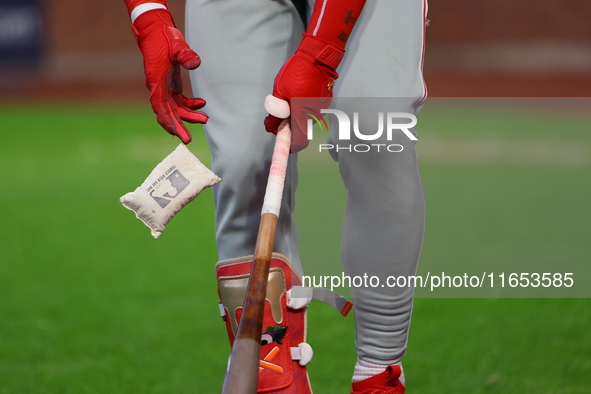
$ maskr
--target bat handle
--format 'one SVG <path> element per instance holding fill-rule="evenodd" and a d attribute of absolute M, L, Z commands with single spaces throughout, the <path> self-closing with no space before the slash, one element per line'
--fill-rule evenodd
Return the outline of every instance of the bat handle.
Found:
<path fill-rule="evenodd" d="M 243 309 L 230 358 L 222 389 L 222 394 L 256 394 L 257 389 L 260 361 L 260 349 L 263 319 L 269 269 L 272 256 L 276 229 L 281 203 L 288 163 L 291 139 L 291 131 L 287 120 L 283 120 L 278 129 L 262 211 L 261 220 L 254 254 L 252 267 L 244 302 Z"/>
<path fill-rule="evenodd" d="M 291 130 L 287 119 L 282 121 L 278 128 L 267 186 L 262 209 L 262 214 L 269 213 L 279 216 L 283 191 L 284 187 L 290 150 L 291 138 Z"/>

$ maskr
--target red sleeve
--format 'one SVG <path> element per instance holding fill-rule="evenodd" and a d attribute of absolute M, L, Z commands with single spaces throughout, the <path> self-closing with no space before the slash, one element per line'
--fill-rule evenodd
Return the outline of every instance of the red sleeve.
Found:
<path fill-rule="evenodd" d="M 365 4 L 366 0 L 316 0 L 307 33 L 327 41 L 332 44 L 342 49 L 345 49 L 345 45 L 362 10 Z"/>
<path fill-rule="evenodd" d="M 136 7 L 141 4 L 150 3 L 156 3 L 161 4 L 167 7 L 168 9 L 167 1 L 165 0 L 125 0 L 126 6 L 127 6 L 128 14 L 131 15 L 132 10 Z"/>

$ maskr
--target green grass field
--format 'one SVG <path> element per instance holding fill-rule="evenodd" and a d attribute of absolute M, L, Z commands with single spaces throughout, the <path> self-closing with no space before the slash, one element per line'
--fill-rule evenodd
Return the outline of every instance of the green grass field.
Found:
<path fill-rule="evenodd" d="M 0 197 L 0 393 L 219 393 L 229 349 L 225 328 L 219 316 L 213 266 L 216 261 L 211 194 L 208 190 L 176 216 L 159 240 L 152 239 L 147 228 L 117 202 L 119 197 L 139 185 L 155 165 L 178 144 L 157 126 L 148 105 L 48 105 L 4 103 L 0 106 L 0 161 L 3 171 Z M 587 266 L 591 259 L 591 116 L 519 107 L 478 106 L 478 102 L 435 101 L 433 107 L 427 106 L 419 120 L 419 149 L 427 202 L 427 229 L 420 267 L 443 270 L 453 266 L 493 270 L 498 266 L 520 270 L 551 267 L 556 271 Z M 591 393 L 591 301 L 587 298 L 497 298 L 417 298 L 415 305 L 405 369 L 409 394 L 478 393 Z M 321 187 L 337 196 L 341 187 L 333 164 L 320 163 L 309 153 L 301 154 L 301 195 L 298 205 L 304 262 L 318 258 L 337 259 L 342 202 L 315 198 L 313 192 Z M 309 341 L 316 353 L 309 370 L 316 394 L 347 393 L 355 359 L 353 321 L 322 305 L 310 307 Z M 191 150 L 207 164 L 209 151 L 197 126 Z M 591 282 L 574 280 L 583 295 L 591 293 Z M 327 236 L 318 241 L 314 230 Z"/>

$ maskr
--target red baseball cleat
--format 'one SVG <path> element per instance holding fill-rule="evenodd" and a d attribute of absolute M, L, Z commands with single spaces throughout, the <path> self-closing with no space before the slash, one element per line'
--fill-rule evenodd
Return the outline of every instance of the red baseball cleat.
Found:
<path fill-rule="evenodd" d="M 386 371 L 372 377 L 352 384 L 352 388 L 350 394 L 405 394 L 405 387 L 399 379 L 402 372 L 400 366 L 395 365 L 393 366 L 388 366 Z"/>

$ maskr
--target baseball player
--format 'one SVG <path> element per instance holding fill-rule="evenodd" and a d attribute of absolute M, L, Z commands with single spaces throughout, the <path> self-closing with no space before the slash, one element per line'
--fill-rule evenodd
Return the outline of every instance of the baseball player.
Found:
<path fill-rule="evenodd" d="M 220 259 L 217 272 L 224 312 L 231 342 L 240 313 L 240 295 L 243 290 L 235 279 L 248 272 L 247 260 L 240 258 L 253 253 L 274 139 L 273 135 L 263 131 L 275 132 L 280 119 L 289 116 L 289 102 L 296 97 L 396 97 L 401 104 L 397 111 L 417 114 L 427 95 L 422 73 L 424 39 L 427 5 L 424 0 L 186 0 L 186 35 L 177 30 L 165 0 L 125 0 L 131 20 L 133 33 L 144 57 L 144 65 L 151 104 L 158 121 L 166 131 L 189 144 L 192 136 L 182 122 L 203 123 L 212 154 L 212 169 L 224 180 L 214 187 L 217 243 Z M 380 278 L 415 274 L 423 237 L 424 219 L 424 198 L 413 142 L 401 134 L 388 142 L 403 145 L 403 153 L 369 152 L 364 155 L 345 150 L 330 153 L 338 163 L 347 192 L 341 254 L 346 273 L 350 276 L 376 275 Z M 296 153 L 308 144 L 304 131 L 295 127 L 288 174 L 275 243 L 276 253 L 270 268 L 285 276 L 275 284 L 269 277 L 269 289 L 279 294 L 265 309 L 265 324 L 271 323 L 262 335 L 261 368 L 259 392 L 304 393 L 311 392 L 303 360 L 308 358 L 305 343 L 305 312 L 307 302 L 290 296 L 290 289 L 302 274 L 292 210 L 297 182 Z M 405 384 L 401 361 L 406 349 L 413 297 L 413 288 L 375 288 L 364 286 L 352 289 L 355 306 L 356 344 L 358 359 L 354 369 L 351 393 L 405 393 Z M 182 96 L 179 70 L 181 66 L 191 70 L 192 91 L 207 99 L 207 115 L 200 110 L 205 104 L 204 100 Z M 339 138 L 332 129 L 331 142 Z"/>

